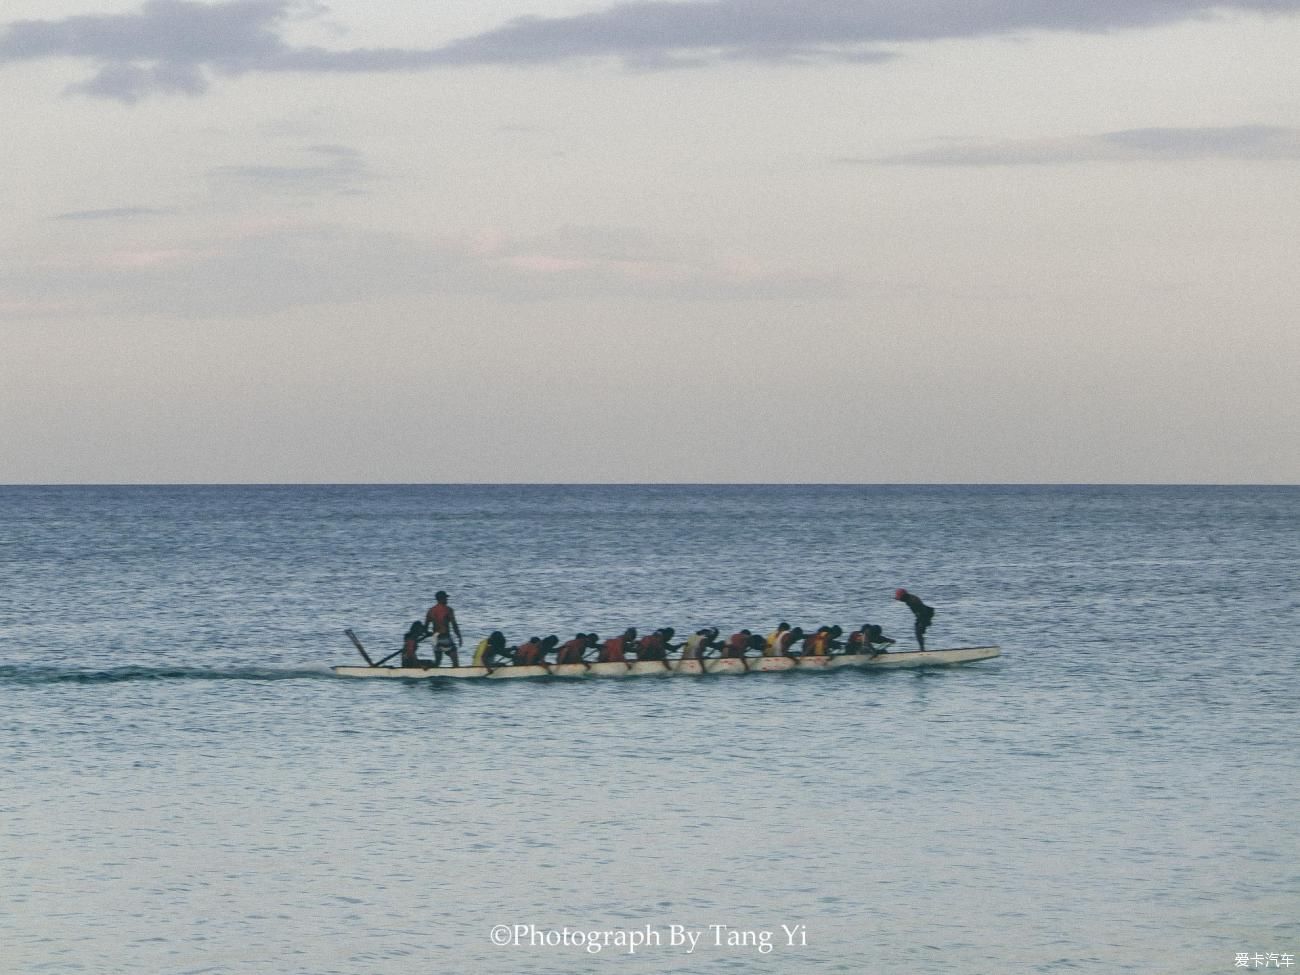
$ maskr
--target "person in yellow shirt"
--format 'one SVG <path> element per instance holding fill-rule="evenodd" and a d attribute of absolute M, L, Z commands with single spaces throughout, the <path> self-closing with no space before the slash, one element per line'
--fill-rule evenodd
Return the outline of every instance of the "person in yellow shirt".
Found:
<path fill-rule="evenodd" d="M 781 655 L 782 651 L 781 645 L 782 636 L 791 629 L 789 622 L 781 621 L 773 632 L 767 635 L 766 642 L 762 652 L 764 657 L 769 657 Z"/>
<path fill-rule="evenodd" d="M 498 666 L 507 656 L 504 635 L 499 631 L 493 631 L 490 635 L 479 642 L 474 653 L 472 665 L 476 667 L 483 667 L 492 668 Z"/>

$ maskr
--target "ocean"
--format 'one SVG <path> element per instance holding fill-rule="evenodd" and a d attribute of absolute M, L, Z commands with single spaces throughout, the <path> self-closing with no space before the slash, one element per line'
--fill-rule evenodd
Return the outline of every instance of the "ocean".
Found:
<path fill-rule="evenodd" d="M 1300 950 L 1300 487 L 1107 486 L 0 486 L 0 972 L 353 974 L 494 973 L 1215 973 L 1296 966 Z M 371 651 L 388 653 L 445 588 L 470 646 L 495 628 L 511 639 L 673 625 L 677 629 L 880 624 L 903 650 L 913 645 L 910 613 L 890 595 L 902 585 L 938 609 L 928 646 L 1001 645 L 1001 658 L 949 669 L 619 681 L 358 681 L 333 676 L 330 665 L 361 662 L 342 630 L 352 626 Z"/>

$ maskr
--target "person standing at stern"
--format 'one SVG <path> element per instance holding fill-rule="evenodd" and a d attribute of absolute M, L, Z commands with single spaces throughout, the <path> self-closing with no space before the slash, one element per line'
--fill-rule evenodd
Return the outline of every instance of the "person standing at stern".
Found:
<path fill-rule="evenodd" d="M 903 602 L 913 613 L 915 618 L 914 630 L 918 645 L 921 650 L 925 650 L 924 634 L 929 627 L 935 614 L 935 610 L 923 602 L 920 598 L 904 589 L 899 587 L 894 594 L 894 600 Z"/>

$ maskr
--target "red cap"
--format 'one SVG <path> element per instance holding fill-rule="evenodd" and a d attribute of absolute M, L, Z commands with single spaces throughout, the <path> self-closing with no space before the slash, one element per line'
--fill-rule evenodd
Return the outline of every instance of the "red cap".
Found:
<path fill-rule="evenodd" d="M 894 595 L 894 600 L 901 600 L 908 595 L 907 590 L 900 588 L 895 590 Z"/>

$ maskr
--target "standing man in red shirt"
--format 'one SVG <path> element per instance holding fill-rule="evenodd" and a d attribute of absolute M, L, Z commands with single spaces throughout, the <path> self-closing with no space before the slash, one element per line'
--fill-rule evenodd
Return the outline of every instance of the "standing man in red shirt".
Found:
<path fill-rule="evenodd" d="M 437 602 L 426 613 L 426 623 L 433 637 L 434 647 L 434 667 L 440 666 L 444 650 L 450 655 L 452 667 L 458 667 L 458 648 L 463 643 L 455 612 L 448 604 L 448 594 L 444 591 L 438 591 L 435 596 Z"/>

